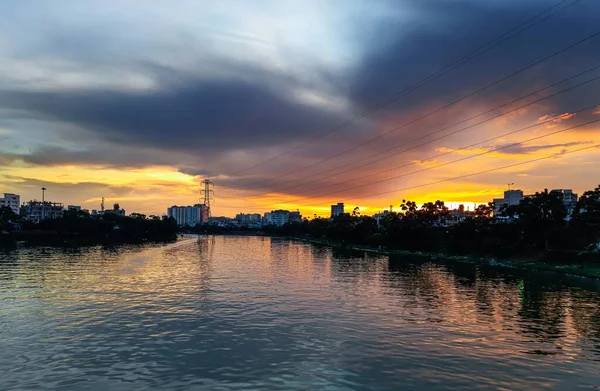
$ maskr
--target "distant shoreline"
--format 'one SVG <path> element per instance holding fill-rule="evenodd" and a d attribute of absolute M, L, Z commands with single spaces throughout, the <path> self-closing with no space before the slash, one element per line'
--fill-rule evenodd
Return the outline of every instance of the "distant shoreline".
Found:
<path fill-rule="evenodd" d="M 21 245 L 29 247 L 45 246 L 50 247 L 81 247 L 103 245 L 120 245 L 133 244 L 156 243 L 171 243 L 176 241 L 179 237 L 137 237 L 133 238 L 127 237 L 121 237 L 116 235 L 103 237 L 95 236 L 71 235 L 62 235 L 52 231 L 22 231 L 0 236 L 0 248 L 10 248 Z"/>
<path fill-rule="evenodd" d="M 532 257 L 503 257 L 468 255 L 459 255 L 444 253 L 414 252 L 403 250 L 396 250 L 331 242 L 332 241 L 311 238 L 276 236 L 285 239 L 290 239 L 317 245 L 322 245 L 337 249 L 370 253 L 389 256 L 418 256 L 433 260 L 439 260 L 454 261 L 464 263 L 481 264 L 526 270 L 550 271 L 563 274 L 596 279 L 600 279 L 600 253 L 591 252 L 565 253 L 550 252 L 545 254 L 538 254 Z M 558 257 L 569 257 L 571 264 L 559 263 L 552 260 Z"/>

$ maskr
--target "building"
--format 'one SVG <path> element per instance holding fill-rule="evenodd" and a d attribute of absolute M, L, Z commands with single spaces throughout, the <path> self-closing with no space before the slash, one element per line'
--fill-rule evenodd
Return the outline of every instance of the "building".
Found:
<path fill-rule="evenodd" d="M 185 226 L 194 227 L 199 224 L 204 224 L 208 223 L 208 207 L 202 204 L 197 204 L 193 206 L 173 206 L 167 209 L 167 218 L 174 218 L 179 226 Z"/>
<path fill-rule="evenodd" d="M 15 214 L 19 215 L 20 213 L 20 196 L 15 194 L 8 193 L 4 193 L 4 197 L 0 198 L 0 207 L 9 207 Z"/>
<path fill-rule="evenodd" d="M 378 228 L 381 224 L 381 222 L 385 216 L 389 215 L 391 213 L 389 210 L 385 210 L 382 212 L 380 212 L 373 215 L 372 218 L 376 220 Z"/>
<path fill-rule="evenodd" d="M 519 204 L 523 200 L 524 196 L 522 190 L 508 190 L 504 192 L 504 198 L 497 198 L 493 200 L 494 204 L 494 214 L 496 217 L 504 206 L 514 206 Z"/>
<path fill-rule="evenodd" d="M 113 209 L 109 209 L 105 210 L 102 214 L 104 215 L 109 214 L 116 214 L 116 215 L 124 217 L 126 215 L 126 211 L 125 210 L 120 208 L 120 206 L 117 202 L 113 205 Z"/>
<path fill-rule="evenodd" d="M 241 226 L 251 226 L 249 225 L 255 226 L 260 225 L 262 219 L 261 215 L 257 213 L 249 214 L 240 213 L 238 214 L 237 214 L 235 219 L 238 221 Z"/>
<path fill-rule="evenodd" d="M 62 203 L 55 203 L 47 201 L 43 202 L 34 200 L 30 201 L 23 205 L 22 209 L 22 213 L 25 218 L 31 221 L 38 222 L 44 219 L 52 219 L 61 218 L 64 213 L 64 208 Z"/>
<path fill-rule="evenodd" d="M 339 203 L 336 205 L 331 205 L 331 216 L 332 218 L 339 215 L 344 214 L 344 203 Z"/>
<path fill-rule="evenodd" d="M 549 193 L 555 194 L 561 199 L 569 216 L 576 208 L 578 199 L 578 195 L 570 189 L 554 189 Z"/>
<path fill-rule="evenodd" d="M 208 219 L 208 223 L 215 226 L 222 227 L 233 227 L 237 226 L 237 220 L 222 216 L 218 217 L 209 217 Z"/>
<path fill-rule="evenodd" d="M 289 222 L 291 223 L 295 222 L 298 223 L 302 222 L 302 216 L 299 211 L 295 211 L 293 212 L 289 212 Z"/>
<path fill-rule="evenodd" d="M 82 210 L 81 206 L 69 205 L 67 207 L 68 212 L 69 211 L 73 211 L 78 212 Z"/>
<path fill-rule="evenodd" d="M 269 214 L 268 223 L 272 225 L 278 226 L 282 226 L 288 223 L 289 221 L 289 211 L 285 210 L 274 210 L 276 211 L 271 211 Z"/>
<path fill-rule="evenodd" d="M 267 225 L 271 225 L 282 226 L 288 223 L 293 222 L 302 222 L 302 217 L 299 211 L 292 212 L 285 210 L 275 210 L 270 212 L 265 212 L 263 220 L 263 224 Z"/>

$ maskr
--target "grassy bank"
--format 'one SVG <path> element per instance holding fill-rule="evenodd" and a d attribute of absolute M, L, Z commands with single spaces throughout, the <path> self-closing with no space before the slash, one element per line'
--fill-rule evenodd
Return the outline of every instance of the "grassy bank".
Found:
<path fill-rule="evenodd" d="M 482 264 L 527 270 L 550 271 L 558 273 L 593 278 L 600 278 L 600 253 L 588 252 L 570 252 L 560 253 L 552 252 L 523 256 L 508 256 L 500 257 L 494 256 L 458 255 L 442 253 L 412 252 L 407 251 L 347 244 L 320 239 L 296 237 L 288 237 L 288 238 L 313 244 L 327 246 L 345 250 L 371 253 L 380 255 L 397 256 L 407 255 L 418 256 L 435 261 L 452 261 L 476 264 Z"/>

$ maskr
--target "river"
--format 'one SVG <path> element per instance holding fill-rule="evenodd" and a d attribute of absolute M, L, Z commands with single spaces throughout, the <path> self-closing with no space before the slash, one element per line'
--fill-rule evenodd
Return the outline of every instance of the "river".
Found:
<path fill-rule="evenodd" d="M 219 236 L 188 240 L 164 246 L 95 247 L 82 249 L 26 248 L 0 252 L 0 390 L 295 390 L 551 390 L 600 389 L 600 284 L 592 280 L 552 274 L 451 263 L 432 263 L 416 259 L 341 253 L 331 249 L 282 239 Z"/>

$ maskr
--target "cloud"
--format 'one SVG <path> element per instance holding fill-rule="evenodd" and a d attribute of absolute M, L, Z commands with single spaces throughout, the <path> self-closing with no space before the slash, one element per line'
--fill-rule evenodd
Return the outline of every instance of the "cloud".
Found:
<path fill-rule="evenodd" d="M 575 141 L 571 142 L 552 144 L 530 145 L 519 144 L 506 147 L 502 145 L 497 145 L 493 149 L 504 148 L 496 153 L 499 153 L 509 155 L 520 155 L 535 154 L 544 151 L 557 148 L 563 148 L 563 152 L 567 150 L 570 147 L 591 144 L 591 142 L 587 141 Z"/>
<path fill-rule="evenodd" d="M 313 168 L 270 180 L 348 149 L 438 108 L 570 44 L 591 33 L 600 2 L 581 2 L 386 106 L 370 113 L 370 107 L 419 81 L 548 7 L 546 1 L 449 1 L 445 0 L 357 2 L 291 1 L 237 2 L 235 7 L 216 3 L 200 6 L 195 2 L 182 1 L 177 7 L 166 7 L 162 2 L 134 2 L 106 1 L 90 6 L 71 1 L 59 10 L 25 0 L 0 7 L 7 19 L 1 26 L 0 37 L 0 126 L 8 131 L 8 139 L 0 140 L 0 163 L 39 166 L 65 166 L 137 169 L 167 165 L 185 176 L 218 177 L 220 188 L 276 192 L 292 183 L 300 185 L 318 176 L 319 171 L 378 153 L 396 144 L 401 144 L 579 72 L 600 60 L 600 54 L 592 41 L 400 130 L 376 142 L 367 144 Z M 591 84 L 539 104 L 501 123 L 486 124 L 444 140 L 444 145 L 459 145 L 506 132 L 506 127 L 553 117 L 556 123 L 570 119 L 573 112 L 597 96 L 597 86 Z M 432 142 L 382 164 L 401 165 L 440 148 L 440 142 Z M 357 167 L 357 171 L 311 184 L 315 186 L 377 171 L 378 166 Z M 229 175 L 279 154 L 283 157 L 236 176 Z M 511 149 L 509 154 L 533 154 L 542 146 Z M 23 148 L 9 150 L 9 143 Z M 356 118 L 367 110 L 368 116 Z"/>
<path fill-rule="evenodd" d="M 576 114 L 572 113 L 562 113 L 564 114 L 556 115 L 552 115 L 548 114 L 540 117 L 538 118 L 538 122 L 542 122 L 551 121 L 554 123 L 560 123 L 566 120 L 573 118 Z"/>

